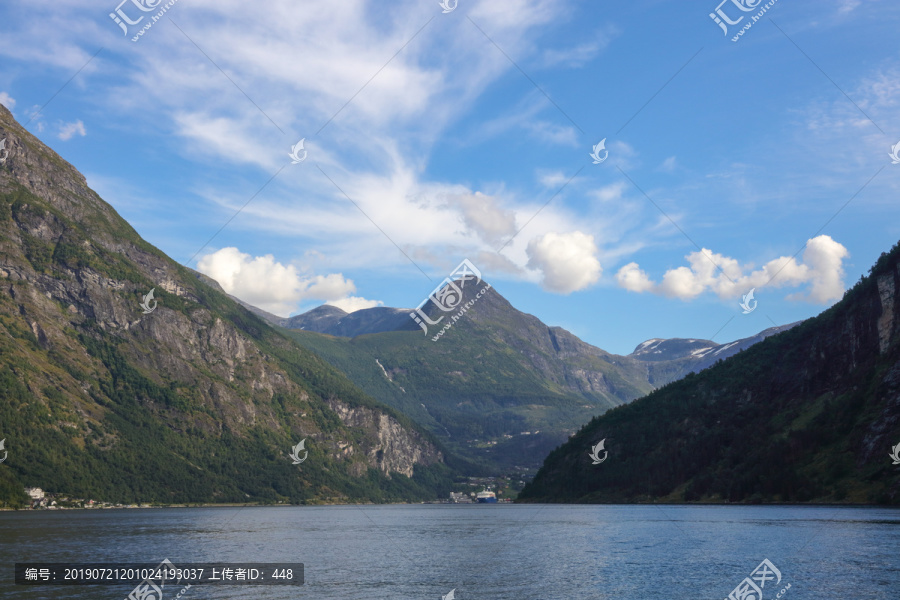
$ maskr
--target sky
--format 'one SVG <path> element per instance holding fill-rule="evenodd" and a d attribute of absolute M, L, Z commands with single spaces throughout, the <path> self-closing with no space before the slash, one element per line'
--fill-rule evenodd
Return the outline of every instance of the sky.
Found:
<path fill-rule="evenodd" d="M 562 0 L 339 2 L 274 0 L 261 4 L 223 0 L 28 1 L 0 4 L 0 100 L 26 128 L 82 172 L 95 190 L 147 240 L 177 261 L 214 277 L 230 294 L 284 317 L 330 303 L 349 311 L 373 306 L 416 307 L 466 258 L 514 306 L 610 352 L 627 354 L 646 339 L 680 337 L 727 342 L 816 315 L 837 301 L 900 236 L 900 167 L 890 156 L 900 154 L 900 5 L 889 0 L 659 1 Z"/>

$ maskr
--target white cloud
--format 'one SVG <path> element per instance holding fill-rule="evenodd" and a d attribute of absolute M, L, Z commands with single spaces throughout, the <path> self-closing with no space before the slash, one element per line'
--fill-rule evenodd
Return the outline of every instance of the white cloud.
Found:
<path fill-rule="evenodd" d="M 475 255 L 473 259 L 475 263 L 482 271 L 501 272 L 516 276 L 520 276 L 524 274 L 524 270 L 502 254 L 498 254 L 494 249 L 489 251 L 482 251 Z"/>
<path fill-rule="evenodd" d="M 582 43 L 576 46 L 564 49 L 547 49 L 541 57 L 540 66 L 545 68 L 552 67 L 578 68 L 591 61 L 603 50 L 607 47 L 618 33 L 616 27 L 608 26 L 597 33 L 592 41 Z"/>
<path fill-rule="evenodd" d="M 845 14 L 851 12 L 857 8 L 861 4 L 861 0 L 839 0 L 838 5 L 838 14 Z"/>
<path fill-rule="evenodd" d="M 565 145 L 574 147 L 578 145 L 578 135 L 574 127 L 560 125 L 546 121 L 529 121 L 524 123 L 524 127 L 536 138 L 547 143 L 559 145 Z"/>
<path fill-rule="evenodd" d="M 606 148 L 609 150 L 609 160 L 604 163 L 604 167 L 615 170 L 616 166 L 625 170 L 632 170 L 638 167 L 640 163 L 638 159 L 639 155 L 635 148 L 628 143 L 620 140 L 615 140 L 611 141 L 607 140 Z"/>
<path fill-rule="evenodd" d="M 652 290 L 655 285 L 650 281 L 648 276 L 644 271 L 640 269 L 638 263 L 632 262 L 620 268 L 616 275 L 616 280 L 619 285 L 626 290 L 640 293 Z"/>
<path fill-rule="evenodd" d="M 567 182 L 571 177 L 562 172 L 557 170 L 555 171 L 539 170 L 537 173 L 537 179 L 542 186 L 546 188 L 555 188 L 557 189 Z"/>
<path fill-rule="evenodd" d="M 708 291 L 715 292 L 722 300 L 737 297 L 753 288 L 771 287 L 775 288 L 809 286 L 808 294 L 797 293 L 790 295 L 788 299 L 801 299 L 823 304 L 841 299 L 844 291 L 844 278 L 843 261 L 849 254 L 846 248 L 825 234 L 807 241 L 802 264 L 792 257 L 782 257 L 769 261 L 760 269 L 744 274 L 751 266 L 741 266 L 736 260 L 706 249 L 686 255 L 689 266 L 682 266 L 666 271 L 660 283 L 654 283 L 635 261 L 625 265 L 617 271 L 616 280 L 620 287 L 637 293 L 650 292 L 689 301 Z"/>
<path fill-rule="evenodd" d="M 60 127 L 58 136 L 60 140 L 66 141 L 72 138 L 76 133 L 82 137 L 86 136 L 86 130 L 82 120 L 78 120 L 71 123 L 66 123 L 60 124 Z"/>
<path fill-rule="evenodd" d="M 464 224 L 486 242 L 492 245 L 496 245 L 516 232 L 515 215 L 513 211 L 501 208 L 497 199 L 478 192 L 472 194 L 452 195 L 447 203 L 459 209 Z"/>
<path fill-rule="evenodd" d="M 383 302 L 368 300 L 364 298 L 351 296 L 340 300 L 330 301 L 325 303 L 341 309 L 349 313 L 364 309 L 371 308 L 379 306 L 383 306 Z"/>
<path fill-rule="evenodd" d="M 276 261 L 272 255 L 253 257 L 233 247 L 228 247 L 203 257 L 198 262 L 198 270 L 217 281 L 226 292 L 244 301 L 277 315 L 285 316 L 297 310 L 299 304 L 305 300 L 321 300 L 340 307 L 345 310 L 364 308 L 381 304 L 349 295 L 357 290 L 354 283 L 339 274 L 304 276 L 292 265 L 284 265 Z"/>
<path fill-rule="evenodd" d="M 621 200 L 624 193 L 630 184 L 625 181 L 619 181 L 612 184 L 605 186 L 593 191 L 592 195 L 602 202 L 608 202 Z"/>
<path fill-rule="evenodd" d="M 575 127 L 568 125 L 568 121 L 550 104 L 542 94 L 535 90 L 526 96 L 510 109 L 506 110 L 499 116 L 481 123 L 467 143 L 475 144 L 511 131 L 523 130 L 539 141 L 550 144 L 574 147 L 579 147 L 579 134 Z M 540 115 L 546 111 L 552 109 L 552 120 L 541 119 Z"/>
<path fill-rule="evenodd" d="M 843 259 L 849 256 L 848 250 L 828 236 L 820 236 L 809 241 L 803 255 L 804 264 L 811 270 L 810 280 L 812 285 L 807 300 L 818 303 L 825 303 L 842 298 L 844 290 L 843 276 L 844 278 Z"/>
<path fill-rule="evenodd" d="M 8 93 L 4 92 L 0 92 L 0 104 L 4 105 L 10 111 L 14 109 L 16 102 Z"/>
<path fill-rule="evenodd" d="M 596 256 L 598 252 L 593 236 L 577 231 L 565 234 L 548 233 L 541 237 L 532 239 L 528 244 L 526 251 L 529 257 L 528 265 L 530 269 L 540 271 L 542 275 L 542 286 L 549 291 L 566 294 L 585 289 L 598 281 L 602 272 L 602 267 Z"/>

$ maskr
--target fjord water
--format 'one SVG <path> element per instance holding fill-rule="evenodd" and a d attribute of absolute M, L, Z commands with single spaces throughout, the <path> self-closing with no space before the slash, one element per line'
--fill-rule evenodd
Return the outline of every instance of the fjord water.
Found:
<path fill-rule="evenodd" d="M 419 505 L 253 508 L 212 508 L 0 513 L 0 594 L 3 598 L 123 600 L 131 590 L 130 586 L 30 587 L 12 585 L 14 562 L 139 562 L 156 564 L 166 557 L 176 565 L 191 562 L 305 562 L 306 584 L 298 587 L 260 587 L 193 586 L 181 600 L 224 599 L 285 600 L 299 598 L 355 600 L 383 599 L 439 599 L 453 589 L 457 600 L 564 600 L 587 599 L 644 600 L 722 600 L 767 557 L 782 573 L 781 585 L 767 584 L 763 598 L 771 600 L 789 583 L 784 600 L 847 598 L 895 600 L 900 596 L 900 511 L 882 508 L 747 506 L 598 506 L 502 505 Z M 164 600 L 170 600 L 181 590 L 167 591 Z"/>

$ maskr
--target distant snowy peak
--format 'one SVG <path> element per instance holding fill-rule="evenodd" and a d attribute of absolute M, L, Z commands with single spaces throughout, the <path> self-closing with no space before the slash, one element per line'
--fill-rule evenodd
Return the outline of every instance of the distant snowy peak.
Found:
<path fill-rule="evenodd" d="M 658 362 L 684 359 L 688 361 L 687 370 L 697 372 L 752 346 L 770 336 L 792 328 L 801 322 L 797 322 L 767 329 L 754 336 L 738 340 L 725 344 L 717 344 L 709 340 L 687 339 L 676 338 L 670 339 L 662 339 L 656 338 L 643 342 L 637 346 L 630 356 L 638 360 L 649 362 Z"/>
<path fill-rule="evenodd" d="M 670 339 L 663 339 L 656 338 L 640 343 L 630 355 L 634 358 L 645 361 L 656 361 L 675 360 L 680 358 L 705 356 L 709 352 L 718 347 L 717 343 L 707 340 L 674 338 Z"/>

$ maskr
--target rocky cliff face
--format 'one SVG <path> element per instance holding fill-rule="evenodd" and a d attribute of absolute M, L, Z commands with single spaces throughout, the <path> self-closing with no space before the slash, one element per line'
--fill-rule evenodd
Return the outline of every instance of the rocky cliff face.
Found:
<path fill-rule="evenodd" d="M 0 140 L 5 138 L 9 156 L 0 169 L 0 380 L 0 436 L 13 451 L 0 476 L 55 491 L 129 496 L 136 500 L 253 498 L 316 498 L 312 475 L 302 491 L 288 479 L 297 476 L 285 454 L 302 436 L 314 439 L 313 456 L 322 450 L 320 468 L 358 477 L 360 461 L 325 451 L 339 440 L 353 439 L 366 468 L 412 475 L 414 467 L 441 464 L 442 455 L 428 438 L 365 396 L 328 365 L 286 339 L 220 292 L 143 240 L 87 184 L 83 176 L 15 122 L 11 114 L 0 105 Z M 208 485 L 174 486 L 140 465 L 163 461 L 184 481 L 190 471 L 208 474 Z M 248 487 L 227 475 L 224 465 L 248 461 L 247 467 L 269 472 L 280 485 L 264 479 Z M 81 458 L 85 470 L 72 476 L 60 474 L 59 451 Z M 143 427 L 162 438 L 152 444 L 128 436 Z M 147 480 L 167 492 L 138 497 Z M 133 481 L 123 481 L 114 474 L 118 468 L 133 469 Z M 325 399 L 355 416 L 343 421 Z M 58 437 L 59 448 L 43 449 L 51 432 Z M 155 293 L 148 314 L 140 306 L 152 289 Z M 338 477 L 329 483 L 332 490 L 351 485 Z"/>
<path fill-rule="evenodd" d="M 338 416 L 344 425 L 355 430 L 367 431 L 367 435 L 358 446 L 344 440 L 338 443 L 340 455 L 350 457 L 363 455 L 368 466 L 376 468 L 388 476 L 393 472 L 413 477 L 415 465 L 426 466 L 443 462 L 443 455 L 419 433 L 402 426 L 396 419 L 384 413 L 363 407 L 352 407 L 337 400 L 329 400 L 328 405 Z"/>
<path fill-rule="evenodd" d="M 894 300 L 897 296 L 898 284 L 900 277 L 900 265 L 898 265 L 897 271 L 884 274 L 877 278 L 877 284 L 881 309 L 881 314 L 877 322 L 877 327 L 880 351 L 885 354 L 900 330 L 900 321 L 897 317 L 899 308 Z"/>

